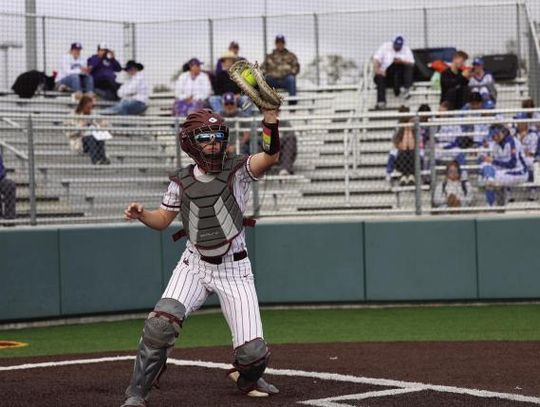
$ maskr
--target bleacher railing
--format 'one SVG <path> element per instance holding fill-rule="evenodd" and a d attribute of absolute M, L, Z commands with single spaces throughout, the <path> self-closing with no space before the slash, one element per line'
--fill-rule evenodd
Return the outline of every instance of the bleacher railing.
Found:
<path fill-rule="evenodd" d="M 282 137 L 294 136 L 298 148 L 293 174 L 283 174 L 277 170 L 271 172 L 260 182 L 253 184 L 246 215 L 264 217 L 351 215 L 393 215 L 404 214 L 430 216 L 440 214 L 531 212 L 538 213 L 540 209 L 537 191 L 540 187 L 538 163 L 531 164 L 532 178 L 507 187 L 493 187 L 497 196 L 496 202 L 488 205 L 485 186 L 481 181 L 481 157 L 490 154 L 489 142 L 446 150 L 442 145 L 450 138 L 471 137 L 489 141 L 487 130 L 491 124 L 502 123 L 512 130 L 518 122 L 538 126 L 540 109 L 501 109 L 488 111 L 404 114 L 382 112 L 366 113 L 368 120 L 348 114 L 290 116 L 282 125 Z M 0 145 L 9 177 L 17 183 L 17 218 L 13 220 L 0 219 L 0 225 L 123 222 L 122 211 L 131 201 L 141 202 L 148 208 L 158 207 L 167 188 L 169 172 L 192 161 L 179 150 L 176 134 L 180 121 L 173 118 L 155 117 L 131 118 L 107 118 L 97 115 L 95 119 L 108 121 L 98 130 L 111 132 L 113 138 L 105 141 L 106 153 L 111 163 L 91 163 L 91 153 L 80 154 L 70 149 L 70 133 L 85 131 L 73 124 L 74 115 L 26 115 L 2 112 Z M 473 197 L 466 205 L 453 207 L 445 204 L 435 204 L 434 193 L 444 180 L 446 164 L 461 155 L 463 175 Z M 241 138 L 246 131 L 251 135 L 251 151 L 255 153 L 260 132 L 260 117 L 230 120 L 231 142 L 236 151 L 242 151 Z M 389 152 L 394 149 L 395 133 L 401 128 L 409 128 L 415 140 L 413 148 L 392 173 L 387 170 Z M 529 119 L 513 119 L 518 111 L 531 113 Z M 441 126 L 457 128 L 456 133 L 440 132 Z M 403 117 L 410 119 L 407 123 L 397 123 Z"/>

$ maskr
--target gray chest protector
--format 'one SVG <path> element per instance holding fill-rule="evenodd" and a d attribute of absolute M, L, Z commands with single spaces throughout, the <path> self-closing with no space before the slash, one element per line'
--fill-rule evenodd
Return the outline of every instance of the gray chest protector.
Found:
<path fill-rule="evenodd" d="M 180 185 L 181 191 L 181 203 L 180 216 L 184 229 L 173 236 L 174 241 L 185 235 L 196 248 L 201 255 L 209 257 L 222 256 L 229 250 L 232 241 L 242 230 L 245 225 L 252 225 L 252 221 L 243 218 L 243 214 L 234 196 L 233 191 L 234 174 L 245 164 L 247 157 L 238 155 L 227 158 L 224 163 L 223 169 L 212 181 L 206 182 L 197 181 L 193 174 L 193 165 L 181 169 L 174 175 L 169 178 Z"/>

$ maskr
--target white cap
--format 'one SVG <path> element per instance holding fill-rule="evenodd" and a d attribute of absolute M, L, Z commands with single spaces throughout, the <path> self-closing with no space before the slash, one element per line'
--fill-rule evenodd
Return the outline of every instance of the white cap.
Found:
<path fill-rule="evenodd" d="M 109 48 L 107 43 L 102 42 L 98 44 L 98 49 L 104 49 L 108 50 Z"/>

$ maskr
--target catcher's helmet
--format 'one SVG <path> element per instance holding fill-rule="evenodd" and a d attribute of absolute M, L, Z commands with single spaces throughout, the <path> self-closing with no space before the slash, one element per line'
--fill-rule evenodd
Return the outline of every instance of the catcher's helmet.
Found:
<path fill-rule="evenodd" d="M 222 171 L 229 134 L 229 130 L 224 121 L 223 117 L 209 109 L 200 109 L 188 115 L 179 133 L 181 149 L 190 156 L 203 171 L 211 173 L 216 173 Z M 205 154 L 201 145 L 195 139 L 196 135 L 204 133 L 215 133 L 221 131 L 224 135 L 223 140 L 219 140 L 221 143 L 219 153 Z"/>

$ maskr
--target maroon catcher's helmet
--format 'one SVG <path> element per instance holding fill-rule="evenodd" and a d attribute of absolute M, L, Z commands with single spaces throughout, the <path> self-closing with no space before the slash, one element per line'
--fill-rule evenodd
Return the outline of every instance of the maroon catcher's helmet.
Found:
<path fill-rule="evenodd" d="M 190 156 L 203 171 L 211 173 L 221 172 L 222 171 L 229 134 L 229 130 L 224 121 L 223 117 L 209 109 L 200 109 L 188 115 L 183 125 L 179 134 L 180 138 L 180 143 L 182 150 Z M 224 132 L 225 138 L 222 142 L 219 153 L 205 154 L 201 146 L 195 139 L 196 134 L 207 133 Z"/>

